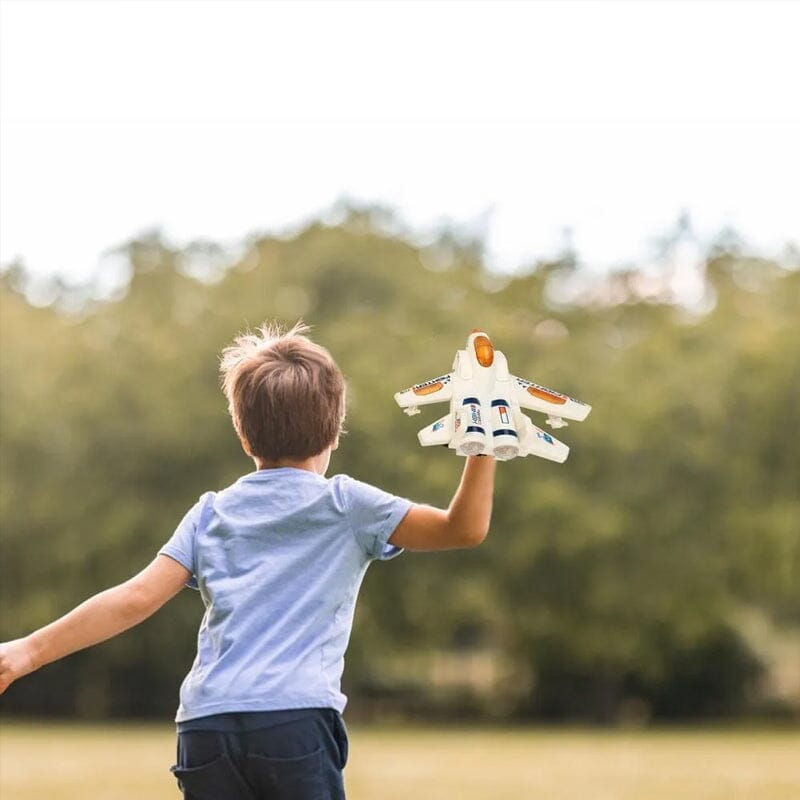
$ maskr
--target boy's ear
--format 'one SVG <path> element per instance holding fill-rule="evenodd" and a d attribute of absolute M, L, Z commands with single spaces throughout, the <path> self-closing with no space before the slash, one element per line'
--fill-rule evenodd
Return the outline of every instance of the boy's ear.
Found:
<path fill-rule="evenodd" d="M 331 447 L 331 450 L 335 450 L 338 449 L 339 443 L 339 436 L 338 433 Z"/>

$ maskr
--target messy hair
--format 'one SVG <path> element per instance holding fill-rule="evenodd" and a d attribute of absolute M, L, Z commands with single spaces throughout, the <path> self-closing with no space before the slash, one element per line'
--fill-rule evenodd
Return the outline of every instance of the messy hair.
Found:
<path fill-rule="evenodd" d="M 306 335 L 310 328 L 299 320 L 291 329 L 285 330 L 276 323 L 264 323 L 254 332 L 249 331 L 238 336 L 233 343 L 222 351 L 220 362 L 222 385 L 234 427 L 245 451 L 251 456 L 270 461 L 286 458 L 302 460 L 318 454 L 335 442 L 342 429 L 345 413 L 345 386 L 343 376 L 328 350 L 314 342 Z"/>

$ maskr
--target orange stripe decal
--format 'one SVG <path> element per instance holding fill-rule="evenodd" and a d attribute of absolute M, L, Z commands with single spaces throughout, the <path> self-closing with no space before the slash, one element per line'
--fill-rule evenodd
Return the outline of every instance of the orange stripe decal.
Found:
<path fill-rule="evenodd" d="M 427 395 L 438 391 L 443 388 L 444 384 L 440 381 L 428 384 L 423 384 L 413 387 L 412 388 L 414 393 L 418 395 Z"/>
<path fill-rule="evenodd" d="M 527 389 L 528 393 L 537 398 L 554 404 L 561 405 L 567 403 L 567 397 L 535 386 L 529 386 Z"/>

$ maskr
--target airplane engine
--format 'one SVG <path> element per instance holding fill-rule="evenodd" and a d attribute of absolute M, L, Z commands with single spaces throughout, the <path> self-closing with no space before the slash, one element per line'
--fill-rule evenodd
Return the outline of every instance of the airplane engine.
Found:
<path fill-rule="evenodd" d="M 513 459 L 519 454 L 519 437 L 514 421 L 511 406 L 505 398 L 496 398 L 491 405 L 491 427 L 494 449 L 494 457 L 501 461 Z"/>
<path fill-rule="evenodd" d="M 460 408 L 456 413 L 455 422 L 455 434 L 453 444 L 458 453 L 465 456 L 472 456 L 482 454 L 486 449 L 486 435 L 481 412 L 481 403 L 477 397 L 465 397 Z"/>

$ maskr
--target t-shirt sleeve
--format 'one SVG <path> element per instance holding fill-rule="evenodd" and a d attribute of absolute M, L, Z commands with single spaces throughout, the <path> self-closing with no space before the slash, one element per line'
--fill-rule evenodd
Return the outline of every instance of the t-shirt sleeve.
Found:
<path fill-rule="evenodd" d="M 192 577 L 187 582 L 186 586 L 194 589 L 198 589 L 196 574 L 195 547 L 195 536 L 202 512 L 211 493 L 205 493 L 185 515 L 170 538 L 158 552 L 174 559 L 192 573 Z"/>
<path fill-rule="evenodd" d="M 345 476 L 343 488 L 347 511 L 353 533 L 357 541 L 368 557 L 372 559 L 387 560 L 400 554 L 404 549 L 388 543 L 388 539 L 405 516 L 413 504 L 410 500 L 391 494 L 369 484 Z"/>

